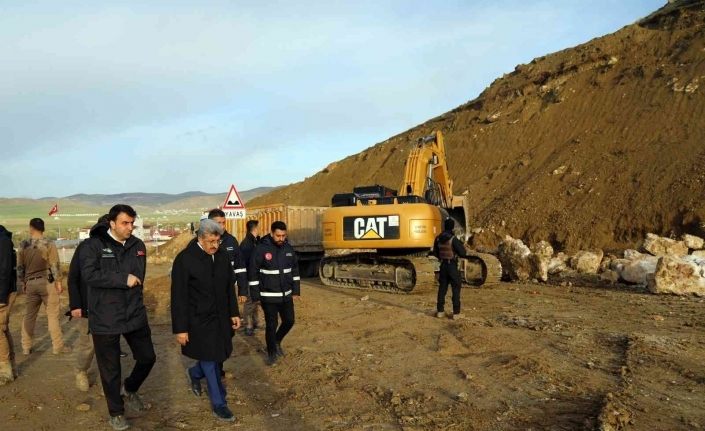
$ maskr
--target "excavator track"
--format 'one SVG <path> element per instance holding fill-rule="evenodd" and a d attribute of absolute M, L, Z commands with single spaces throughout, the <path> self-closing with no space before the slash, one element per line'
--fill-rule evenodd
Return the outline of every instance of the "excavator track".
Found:
<path fill-rule="evenodd" d="M 406 294 L 430 290 L 435 284 L 436 280 L 435 273 L 439 267 L 439 261 L 433 257 L 420 254 L 400 256 L 382 256 L 375 253 L 356 253 L 343 256 L 330 256 L 322 258 L 319 274 L 323 285 L 347 288 L 377 290 L 391 293 Z M 500 282 L 502 275 L 501 264 L 497 258 L 490 254 L 467 251 L 469 259 L 461 259 L 459 265 L 463 281 L 468 284 L 477 286 L 487 284 L 494 284 Z"/>
<path fill-rule="evenodd" d="M 377 290 L 391 293 L 406 294 L 427 290 L 433 286 L 435 281 L 435 272 L 438 267 L 438 262 L 434 257 L 419 255 L 383 256 L 373 253 L 356 253 L 343 256 L 327 257 L 322 258 L 319 274 L 323 285 L 347 288 Z"/>

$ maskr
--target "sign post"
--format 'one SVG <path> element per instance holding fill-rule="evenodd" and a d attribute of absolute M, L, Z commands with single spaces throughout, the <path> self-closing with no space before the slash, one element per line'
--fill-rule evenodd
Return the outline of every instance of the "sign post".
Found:
<path fill-rule="evenodd" d="M 229 191 L 227 195 L 224 203 L 221 208 L 225 214 L 226 219 L 246 219 L 246 210 L 244 205 L 234 184 L 232 184 Z"/>

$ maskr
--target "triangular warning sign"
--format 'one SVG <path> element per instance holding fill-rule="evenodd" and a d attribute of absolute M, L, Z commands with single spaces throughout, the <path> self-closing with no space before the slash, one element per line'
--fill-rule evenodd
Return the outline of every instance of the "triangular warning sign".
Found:
<path fill-rule="evenodd" d="M 381 237 L 375 230 L 371 229 L 365 233 L 362 237 L 361 239 L 381 239 Z"/>
<path fill-rule="evenodd" d="M 230 189 L 223 204 L 221 209 L 225 210 L 246 209 L 241 199 L 237 190 L 233 184 Z"/>

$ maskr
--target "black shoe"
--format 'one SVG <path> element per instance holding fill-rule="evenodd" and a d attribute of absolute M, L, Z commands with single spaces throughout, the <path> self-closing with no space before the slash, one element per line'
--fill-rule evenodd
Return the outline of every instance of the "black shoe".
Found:
<path fill-rule="evenodd" d="M 281 356 L 279 357 L 284 357 L 285 355 L 285 353 L 282 348 L 280 343 L 277 343 L 276 348 L 276 355 Z"/>
<path fill-rule="evenodd" d="M 213 414 L 217 419 L 228 422 L 234 422 L 235 418 L 233 414 L 227 406 L 228 405 L 217 407 L 213 409 Z"/>
<path fill-rule="evenodd" d="M 276 353 L 272 355 L 268 355 L 267 360 L 266 358 L 265 363 L 269 366 L 275 366 L 279 358 L 279 357 Z"/>
<path fill-rule="evenodd" d="M 187 376 L 190 386 L 191 391 L 195 396 L 200 397 L 202 394 L 202 388 L 200 380 L 194 379 L 190 374 L 189 369 L 187 369 L 186 372 Z"/>
<path fill-rule="evenodd" d="M 245 328 L 245 335 L 248 336 L 254 336 L 254 329 L 252 328 Z"/>
<path fill-rule="evenodd" d="M 121 351 L 120 352 L 119 354 L 120 358 L 124 358 L 128 356 L 129 355 L 125 352 Z"/>

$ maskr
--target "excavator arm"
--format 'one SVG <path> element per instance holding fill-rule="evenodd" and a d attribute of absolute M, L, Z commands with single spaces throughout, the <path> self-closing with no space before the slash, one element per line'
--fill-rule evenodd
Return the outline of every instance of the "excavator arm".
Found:
<path fill-rule="evenodd" d="M 446 208 L 451 208 L 453 203 L 452 181 L 449 175 L 443 138 L 441 131 L 437 131 L 430 135 L 419 139 L 406 160 L 404 178 L 398 193 L 402 196 L 418 196 L 423 197 L 431 204 Z"/>

